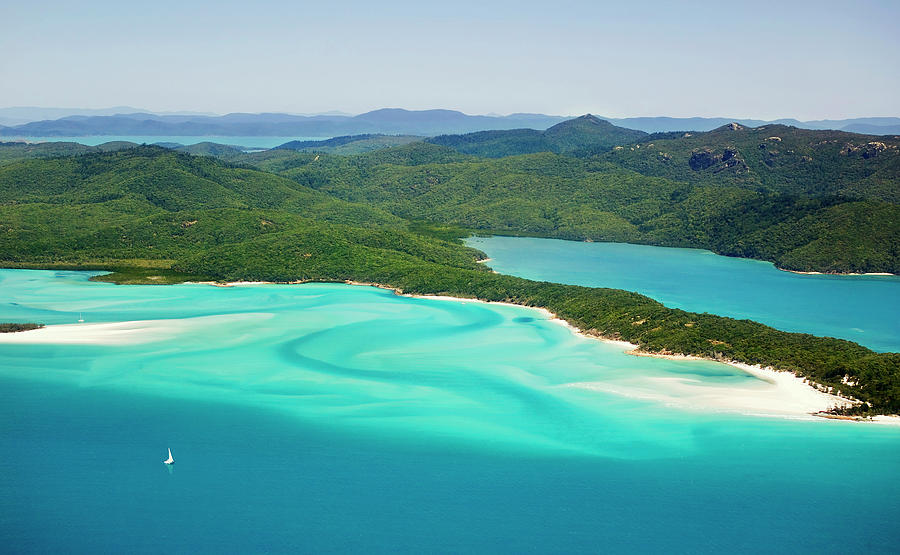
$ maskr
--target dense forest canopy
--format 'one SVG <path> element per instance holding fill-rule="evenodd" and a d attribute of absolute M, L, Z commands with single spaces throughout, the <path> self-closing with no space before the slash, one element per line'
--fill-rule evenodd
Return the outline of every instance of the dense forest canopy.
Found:
<path fill-rule="evenodd" d="M 838 132 L 801 130 L 780 126 L 756 129 L 729 126 L 709 133 L 646 141 L 587 156 L 564 155 L 548 151 L 496 158 L 464 155 L 474 149 L 415 143 L 349 157 L 262 152 L 240 156 L 239 161 L 286 177 L 341 199 L 371 204 L 404 218 L 447 224 L 494 233 L 527 234 L 578 240 L 621 241 L 669 246 L 708 248 L 721 254 L 769 260 L 783 268 L 797 271 L 900 273 L 900 207 L 897 202 L 900 167 L 899 142 Z M 495 132 L 510 138 L 519 132 Z M 494 145 L 492 138 L 481 144 Z"/>

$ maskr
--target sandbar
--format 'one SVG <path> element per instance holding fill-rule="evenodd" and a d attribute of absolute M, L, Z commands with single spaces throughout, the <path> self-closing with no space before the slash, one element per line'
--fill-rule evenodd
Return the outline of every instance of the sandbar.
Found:
<path fill-rule="evenodd" d="M 40 344 L 127 345 L 132 345 L 169 340 L 193 331 L 207 330 L 212 326 L 229 325 L 239 321 L 263 319 L 272 315 L 257 313 L 242 313 L 240 314 L 220 315 L 175 319 L 140 320 L 119 322 L 62 324 L 45 326 L 37 329 L 20 332 L 0 334 L 0 344 Z"/>

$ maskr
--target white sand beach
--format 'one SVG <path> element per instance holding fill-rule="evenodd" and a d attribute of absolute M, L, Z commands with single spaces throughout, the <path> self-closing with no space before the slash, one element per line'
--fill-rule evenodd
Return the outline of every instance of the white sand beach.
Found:
<path fill-rule="evenodd" d="M 717 361 L 693 356 L 646 353 L 640 351 L 637 345 L 625 341 L 613 340 L 586 333 L 544 308 L 523 306 L 511 303 L 482 301 L 475 299 L 464 299 L 447 296 L 415 295 L 405 295 L 417 298 L 461 302 L 477 302 L 518 307 L 537 311 L 553 322 L 564 326 L 580 336 L 619 346 L 628 354 L 677 360 L 704 361 L 726 364 L 759 379 L 744 386 L 724 386 L 712 385 L 700 379 L 683 378 L 641 377 L 627 382 L 588 382 L 568 384 L 569 387 L 576 387 L 660 402 L 669 406 L 693 410 L 739 413 L 753 415 L 799 418 L 814 418 L 816 413 L 840 406 L 852 405 L 850 400 L 821 391 L 794 374 L 742 363 L 726 361 Z M 882 417 L 879 422 L 900 424 L 900 417 Z"/>
<path fill-rule="evenodd" d="M 42 328 L 26 331 L 0 334 L 0 344 L 64 344 L 119 345 L 131 345 L 168 340 L 193 331 L 206 330 L 213 326 L 225 326 L 241 321 L 266 319 L 272 315 L 257 313 L 207 316 L 181 319 L 163 319 L 100 323 L 84 323 L 49 325 Z"/>
<path fill-rule="evenodd" d="M 657 377 L 641 376 L 608 382 L 586 382 L 569 384 L 569 386 L 621 395 L 628 397 L 654 401 L 677 408 L 688 410 L 720 412 L 732 412 L 750 415 L 812 419 L 818 412 L 849 404 L 848 400 L 822 392 L 792 374 L 735 363 L 730 365 L 760 379 L 739 385 L 716 385 L 699 378 L 677 377 Z"/>

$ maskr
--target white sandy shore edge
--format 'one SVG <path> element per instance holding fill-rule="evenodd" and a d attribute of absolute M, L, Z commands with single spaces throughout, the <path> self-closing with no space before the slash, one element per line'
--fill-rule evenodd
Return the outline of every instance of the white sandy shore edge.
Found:
<path fill-rule="evenodd" d="M 243 281 L 227 282 L 205 281 L 201 281 L 199 282 L 185 282 L 185 284 L 191 284 L 208 285 L 225 288 L 229 287 L 244 286 L 265 285 L 276 284 L 272 282 L 258 281 Z M 300 284 L 305 282 L 299 281 L 294 282 L 289 282 L 289 284 Z"/>
<path fill-rule="evenodd" d="M 781 268 L 778 268 L 779 270 L 802 275 L 823 275 L 846 276 L 895 276 L 896 274 L 885 272 L 855 273 L 831 273 L 812 271 L 801 271 L 789 270 Z"/>
<path fill-rule="evenodd" d="M 84 344 L 107 345 L 129 345 L 164 340 L 175 336 L 174 328 L 163 324 L 164 320 L 137 321 L 49 325 L 38 329 L 22 332 L 0 334 L 0 343 L 5 344 Z"/>
<path fill-rule="evenodd" d="M 133 345 L 168 340 L 195 331 L 209 330 L 212 326 L 225 326 L 241 321 L 266 319 L 271 315 L 256 313 L 243 313 L 239 314 L 206 316 L 180 319 L 165 319 L 99 323 L 85 323 L 50 325 L 33 330 L 0 334 L 0 344 L 38 344 L 125 345 Z"/>
<path fill-rule="evenodd" d="M 728 411 L 761 416 L 785 416 L 790 417 L 815 416 L 820 412 L 836 407 L 851 406 L 853 401 L 821 391 L 803 379 L 791 373 L 733 361 L 714 361 L 701 357 L 682 355 L 668 355 L 642 352 L 632 349 L 627 354 L 675 360 L 719 362 L 726 364 L 754 377 L 765 383 L 753 382 L 743 386 L 712 385 L 696 379 L 676 377 L 670 378 L 648 378 L 633 385 L 635 390 L 640 391 L 646 387 L 646 382 L 667 381 L 667 390 L 672 395 L 663 395 L 659 400 L 671 405 L 700 410 Z M 592 384 L 584 384 L 590 389 Z"/>

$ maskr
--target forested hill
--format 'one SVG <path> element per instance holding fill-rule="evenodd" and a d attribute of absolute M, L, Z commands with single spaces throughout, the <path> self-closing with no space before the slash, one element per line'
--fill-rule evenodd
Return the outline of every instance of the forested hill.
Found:
<path fill-rule="evenodd" d="M 836 194 L 850 197 L 877 199 L 900 203 L 900 136 L 874 136 L 835 131 L 814 131 L 779 125 L 749 128 L 736 124 L 730 124 L 706 133 L 674 133 L 653 135 L 638 143 L 617 145 L 600 159 L 648 175 L 663 177 L 690 183 L 740 187 L 809 196 Z"/>
<path fill-rule="evenodd" d="M 900 413 L 900 354 L 875 352 L 847 341 L 779 331 L 757 323 L 670 309 L 644 296 L 622 291 L 537 282 L 492 273 L 476 261 L 478 252 L 451 240 L 457 231 L 405 220 L 397 215 L 404 212 L 459 217 L 434 210 L 444 202 L 463 213 L 476 208 L 460 200 L 467 196 L 484 203 L 494 194 L 507 196 L 506 209 L 525 208 L 523 221 L 542 222 L 549 206 L 576 188 L 586 190 L 573 202 L 560 208 L 567 224 L 592 229 L 616 210 L 621 220 L 657 212 L 682 185 L 624 170 L 548 153 L 477 162 L 448 148 L 420 143 L 353 157 L 274 151 L 245 156 L 245 161 L 275 165 L 294 179 L 156 147 L 144 147 L 61 158 L 25 160 L 0 167 L 0 267 L 116 269 L 106 280 L 121 282 L 161 283 L 191 280 L 360 281 L 381 283 L 410 293 L 445 294 L 546 307 L 580 328 L 602 336 L 622 338 L 653 352 L 675 352 L 736 360 L 785 369 L 864 401 L 853 413 Z M 357 195 L 356 187 L 384 208 L 337 199 Z M 485 215 L 503 216 L 502 199 L 501 206 L 485 206 Z M 303 180 L 317 184 L 319 192 L 302 184 Z M 426 163 L 429 156 L 444 163 Z"/>
<path fill-rule="evenodd" d="M 352 157 L 266 152 L 244 156 L 243 162 L 286 176 L 304 185 L 342 199 L 376 206 L 404 218 L 447 224 L 494 233 L 525 234 L 579 240 L 621 241 L 671 246 L 707 248 L 723 254 L 769 260 L 786 269 L 806 271 L 900 273 L 900 205 L 880 199 L 821 194 L 801 189 L 799 193 L 787 194 L 730 182 L 695 182 L 645 175 L 594 157 L 584 159 L 545 153 L 490 159 L 469 158 L 437 145 L 417 143 Z"/>
<path fill-rule="evenodd" d="M 592 116 L 583 116 L 543 131 L 498 131 L 433 138 L 428 142 L 409 142 L 414 137 L 356 136 L 287 145 L 310 153 L 279 149 L 249 154 L 232 147 L 205 143 L 178 149 L 254 166 L 341 199 L 374 205 L 396 216 L 498 233 L 527 234 L 581 240 L 623 241 L 671 246 L 708 248 L 721 254 L 769 260 L 789 270 L 836 272 L 900 272 L 900 184 L 900 139 L 831 131 L 810 131 L 775 124 L 751 129 L 734 123 L 706 133 L 671 133 L 651 135 L 615 127 Z M 10 163 L 18 157 L 42 157 L 128 148 L 130 143 L 110 143 L 93 148 L 65 142 L 40 145 L 0 145 L 0 163 Z M 540 150 L 535 154 L 506 156 L 512 152 Z M 336 157 L 327 153 L 359 153 Z"/>
<path fill-rule="evenodd" d="M 358 154 L 375 150 L 421 141 L 424 137 L 408 135 L 362 134 L 358 135 L 340 136 L 322 140 L 290 141 L 274 148 L 310 152 L 324 152 L 347 155 Z"/>
<path fill-rule="evenodd" d="M 89 146 L 73 142 L 55 142 L 29 143 L 12 141 L 8 142 L 0 141 L 0 166 L 22 160 L 36 158 L 49 158 L 81 154 L 105 152 L 136 147 L 135 143 L 120 141 L 110 142 L 95 146 Z"/>
<path fill-rule="evenodd" d="M 489 158 L 498 158 L 528 153 L 549 152 L 584 158 L 595 156 L 604 161 L 645 175 L 702 185 L 736 187 L 810 197 L 833 195 L 859 199 L 878 199 L 895 203 L 900 202 L 900 136 L 877 136 L 826 130 L 808 130 L 782 125 L 768 125 L 752 128 L 733 123 L 705 133 L 678 132 L 649 135 L 642 132 L 618 127 L 589 114 L 554 126 L 545 131 L 528 130 L 488 131 L 459 135 L 447 135 L 430 138 L 427 142 L 447 146 L 463 153 Z"/>
<path fill-rule="evenodd" d="M 461 135 L 444 135 L 426 139 L 431 143 L 450 147 L 462 153 L 493 158 L 522 154 L 542 152 L 562 153 L 577 156 L 586 156 L 606 151 L 617 145 L 637 142 L 648 135 L 643 132 L 616 126 L 589 114 L 557 124 L 544 131 L 529 129 L 483 131 Z"/>
<path fill-rule="evenodd" d="M 463 246 L 408 232 L 409 223 L 379 209 L 343 201 L 305 187 L 277 175 L 225 164 L 212 158 L 192 156 L 156 147 L 140 147 L 132 149 L 47 160 L 28 160 L 0 167 L 0 259 L 7 265 L 29 264 L 41 266 L 63 264 L 82 266 L 144 268 L 164 276 L 174 263 L 216 246 L 235 248 L 251 240 L 277 244 L 285 251 L 285 261 L 271 260 L 272 265 L 289 265 L 295 269 L 292 280 L 308 277 L 301 268 L 312 268 L 356 250 L 377 260 L 409 257 L 477 270 L 476 252 Z M 302 257 L 289 256 L 300 250 Z"/>

